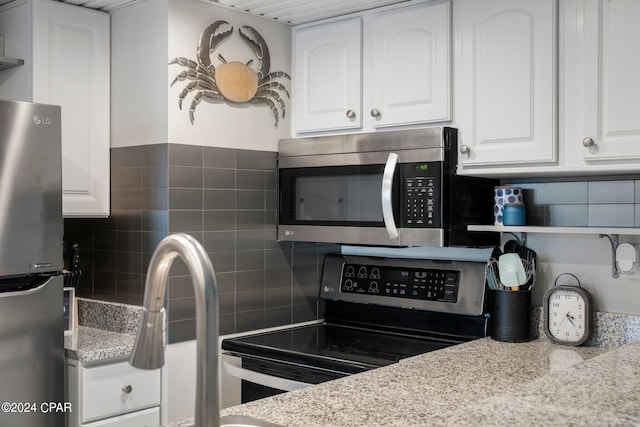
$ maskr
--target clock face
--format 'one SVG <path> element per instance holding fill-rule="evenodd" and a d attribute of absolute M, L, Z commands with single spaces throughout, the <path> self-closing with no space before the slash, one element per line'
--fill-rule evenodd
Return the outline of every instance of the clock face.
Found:
<path fill-rule="evenodd" d="M 549 296 L 548 303 L 548 332 L 557 340 L 569 343 L 578 342 L 585 338 L 587 331 L 587 325 L 588 319 L 587 304 L 583 296 L 576 291 L 564 289 L 557 289 Z"/>

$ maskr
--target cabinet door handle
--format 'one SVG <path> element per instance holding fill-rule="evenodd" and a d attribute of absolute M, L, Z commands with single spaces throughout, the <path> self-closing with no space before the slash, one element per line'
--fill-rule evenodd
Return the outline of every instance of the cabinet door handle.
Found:
<path fill-rule="evenodd" d="M 470 151 L 470 147 L 466 145 L 461 145 L 459 149 L 460 153 L 464 155 L 469 154 L 471 150 Z"/>
<path fill-rule="evenodd" d="M 582 143 L 585 148 L 589 148 L 594 146 L 595 145 L 595 141 L 590 137 L 587 137 L 583 139 Z"/>
<path fill-rule="evenodd" d="M 354 119 L 356 117 L 356 113 L 353 110 L 349 109 L 346 113 L 346 117 L 350 119 Z"/>
<path fill-rule="evenodd" d="M 378 109 L 374 108 L 370 110 L 370 115 L 375 118 L 379 118 L 381 116 L 381 112 Z"/>
<path fill-rule="evenodd" d="M 127 385 L 127 386 L 122 388 L 122 391 L 126 394 L 130 394 L 132 391 L 132 387 L 131 385 Z"/>

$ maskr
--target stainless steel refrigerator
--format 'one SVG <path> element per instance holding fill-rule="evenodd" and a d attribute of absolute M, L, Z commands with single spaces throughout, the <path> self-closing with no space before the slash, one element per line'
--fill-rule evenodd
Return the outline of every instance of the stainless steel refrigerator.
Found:
<path fill-rule="evenodd" d="M 61 168 L 61 138 L 60 107 L 47 105 L 0 100 L 0 405 L 0 426 L 40 427 L 65 426 L 65 414 L 49 403 L 64 403 L 64 354 L 62 257 L 63 235 Z"/>

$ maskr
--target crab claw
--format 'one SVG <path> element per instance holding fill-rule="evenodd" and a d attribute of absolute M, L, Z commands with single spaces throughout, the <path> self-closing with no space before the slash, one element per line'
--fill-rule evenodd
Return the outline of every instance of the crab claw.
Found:
<path fill-rule="evenodd" d="M 233 27 L 226 21 L 222 20 L 218 20 L 206 27 L 202 33 L 198 44 L 197 53 L 198 62 L 207 72 L 212 73 L 213 64 L 211 63 L 210 52 L 216 49 L 218 45 L 228 38 L 233 33 Z M 228 29 L 218 32 L 225 25 L 229 27 Z"/>
<path fill-rule="evenodd" d="M 262 61 L 258 75 L 260 81 L 269 74 L 270 64 L 270 53 L 266 42 L 259 32 L 253 28 L 245 25 L 239 29 L 240 36 L 246 41 L 254 52 L 257 58 Z"/>

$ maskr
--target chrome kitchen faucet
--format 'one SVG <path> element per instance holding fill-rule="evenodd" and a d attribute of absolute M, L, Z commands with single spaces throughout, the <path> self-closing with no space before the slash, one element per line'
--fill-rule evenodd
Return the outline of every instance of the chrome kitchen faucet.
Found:
<path fill-rule="evenodd" d="M 196 315 L 197 363 L 195 420 L 195 427 L 216 427 L 220 425 L 220 414 L 218 372 L 218 339 L 219 333 L 218 314 L 218 296 L 216 279 L 211 261 L 202 245 L 194 238 L 185 234 L 171 234 L 160 242 L 150 261 L 145 285 L 144 312 L 137 338 L 129 361 L 132 366 L 142 369 L 158 369 L 164 365 L 164 304 L 167 280 L 170 268 L 175 258 L 179 255 L 186 264 L 191 275 L 195 293 Z"/>

